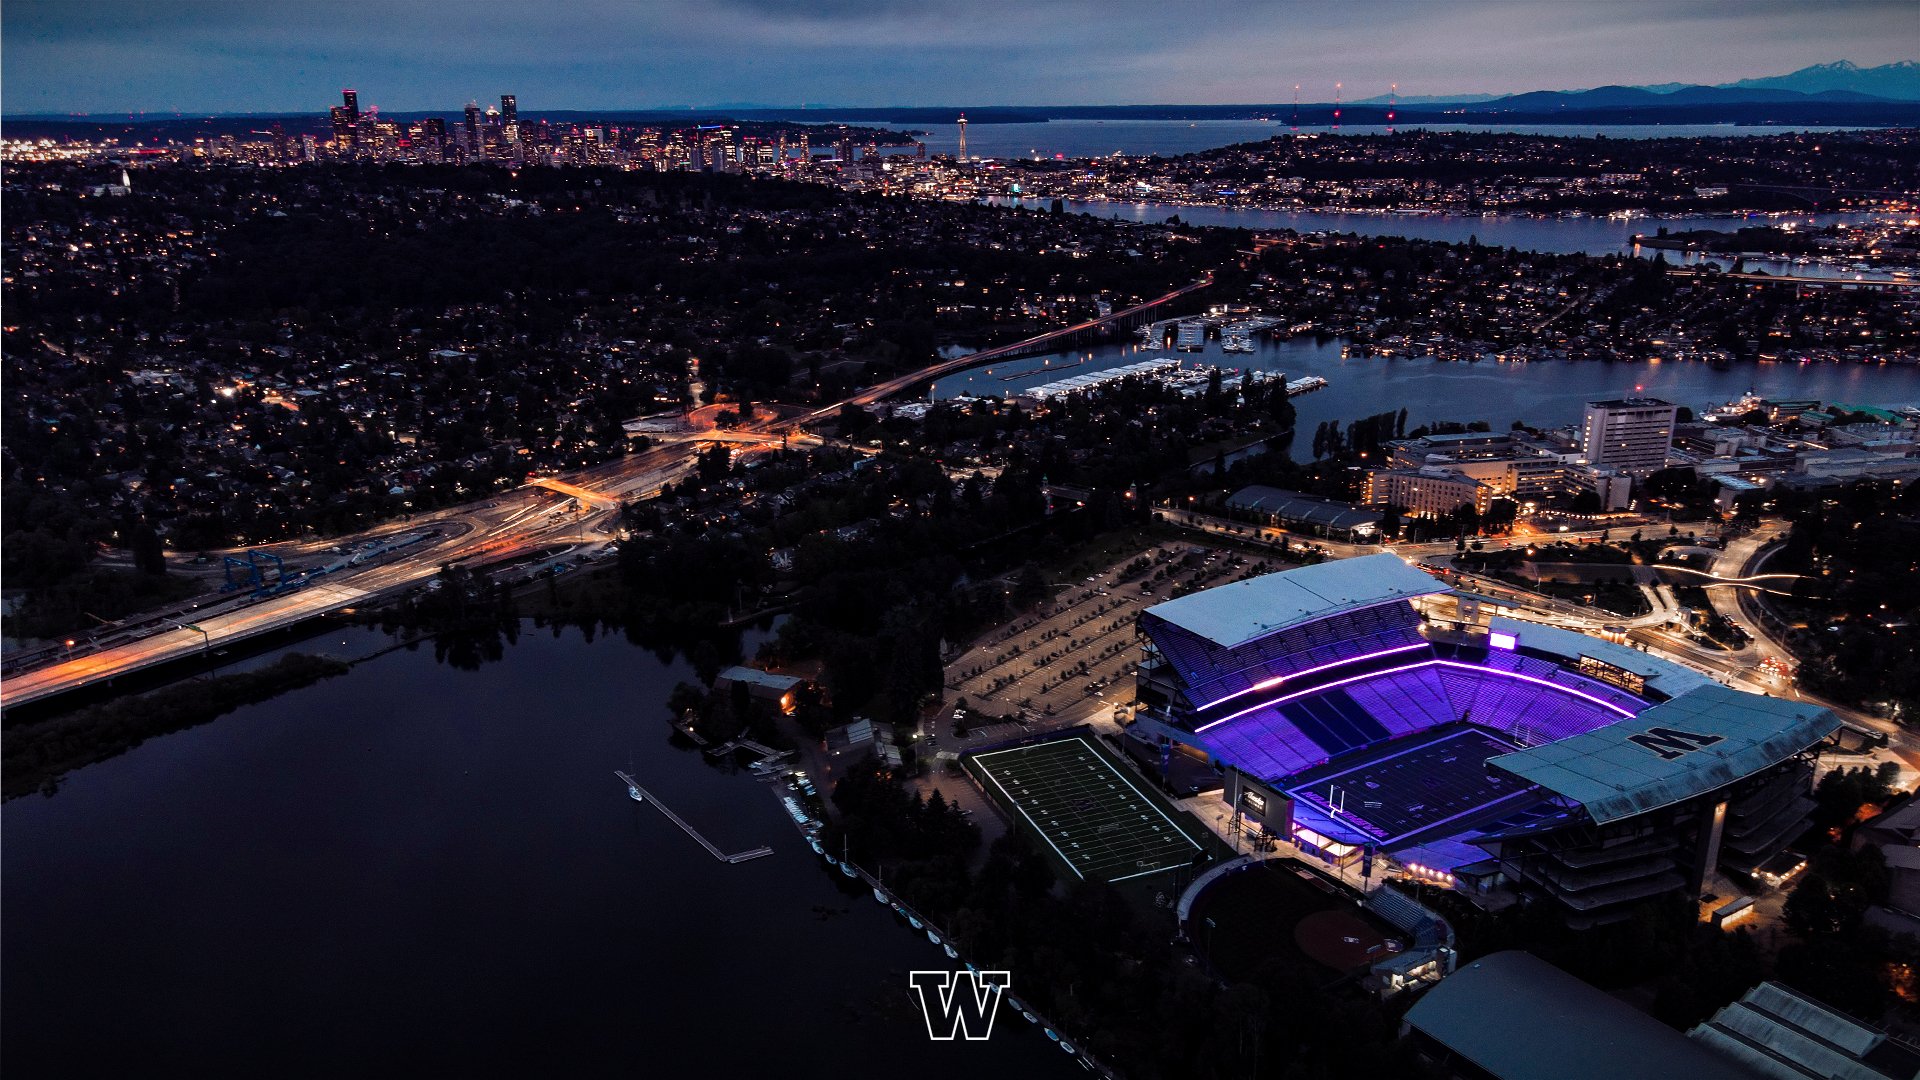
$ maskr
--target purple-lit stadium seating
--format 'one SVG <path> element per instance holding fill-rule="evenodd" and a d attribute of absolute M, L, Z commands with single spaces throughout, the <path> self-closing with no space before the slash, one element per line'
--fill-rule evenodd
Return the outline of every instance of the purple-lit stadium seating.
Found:
<path fill-rule="evenodd" d="M 1585 733 L 1646 708 L 1646 703 L 1616 688 L 1574 674 L 1547 660 L 1496 651 L 1483 661 L 1440 660 L 1416 651 L 1380 661 L 1385 669 L 1348 677 L 1320 690 L 1273 690 L 1282 699 L 1265 705 L 1255 694 L 1233 703 L 1227 719 L 1200 726 L 1206 742 L 1222 756 L 1261 776 L 1277 777 L 1392 739 L 1463 721 L 1498 734 L 1518 746 L 1533 746 Z"/>
<path fill-rule="evenodd" d="M 1346 612 L 1293 627 L 1229 650 L 1164 622 L 1153 627 L 1153 640 L 1189 688 L 1189 697 L 1198 707 L 1243 692 L 1264 681 L 1378 653 L 1382 650 L 1421 644 L 1418 616 L 1407 604 L 1399 603 Z"/>

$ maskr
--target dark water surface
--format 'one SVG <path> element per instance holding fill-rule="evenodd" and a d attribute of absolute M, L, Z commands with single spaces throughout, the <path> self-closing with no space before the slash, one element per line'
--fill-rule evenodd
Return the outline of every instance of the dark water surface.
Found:
<path fill-rule="evenodd" d="M 944 378 L 935 385 L 933 397 L 1002 395 L 1064 378 L 1160 356 L 1230 368 L 1281 371 L 1293 378 L 1319 374 L 1330 382 L 1327 388 L 1295 398 L 1299 431 L 1309 434 L 1321 420 L 1348 421 L 1385 411 L 1407 407 L 1409 429 L 1431 420 L 1486 421 L 1502 431 L 1517 419 L 1542 428 L 1577 423 L 1585 400 L 1643 394 L 1665 398 L 1700 411 L 1738 398 L 1751 388 L 1764 397 L 1885 405 L 1920 404 L 1920 367 L 1858 364 L 1744 363 L 1721 367 L 1694 361 L 1640 362 L 1551 361 L 1526 363 L 1444 362 L 1421 358 L 1343 357 L 1340 341 L 1304 336 L 1277 341 L 1261 335 L 1252 354 L 1222 354 L 1219 341 L 1209 341 L 1205 352 L 1183 353 L 1125 343 L 997 363 Z"/>
<path fill-rule="evenodd" d="M 847 894 L 810 853 L 767 788 L 669 744 L 664 698 L 692 670 L 612 637 L 528 630 L 502 660 L 471 673 L 435 663 L 431 651 L 391 653 L 340 677 L 159 740 L 70 776 L 56 796 L 20 798 L 4 806 L 4 1043 L 9 1076 L 383 1074 L 403 1069 L 476 1075 L 619 1074 L 834 1077 L 870 1075 L 883 1065 L 921 1077 L 1081 1074 L 1038 1030 L 1004 1011 L 989 1043 L 931 1043 L 907 994 L 908 969 L 958 967 L 862 891 Z M 719 864 L 651 807 L 633 803 L 611 771 L 631 763 L 640 781 L 726 851 L 771 844 L 775 855 L 739 865 Z M 297 647 L 360 654 L 370 642 L 365 630 Z"/>

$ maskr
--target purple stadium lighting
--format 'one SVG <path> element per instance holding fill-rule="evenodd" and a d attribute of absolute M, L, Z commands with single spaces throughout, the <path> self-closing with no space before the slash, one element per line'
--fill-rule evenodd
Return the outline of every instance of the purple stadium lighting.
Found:
<path fill-rule="evenodd" d="M 1267 679 L 1244 690 L 1227 695 L 1200 707 L 1204 710 L 1245 695 L 1271 689 L 1289 681 L 1330 669 L 1398 653 L 1427 647 L 1425 641 L 1384 649 L 1354 657 L 1334 661 L 1288 674 Z"/>
<path fill-rule="evenodd" d="M 1432 663 L 1477 672 L 1522 680 L 1578 697 L 1616 713 L 1626 719 L 1637 715 L 1632 711 L 1598 697 L 1560 683 L 1530 675 L 1452 661 L 1435 659 Z"/>
<path fill-rule="evenodd" d="M 1530 675 L 1453 661 L 1431 659 L 1408 665 L 1369 672 L 1313 687 L 1291 694 L 1282 696 L 1239 711 L 1195 729 L 1198 734 L 1238 718 L 1312 694 L 1366 680 L 1435 665 L 1447 666 L 1477 673 L 1521 680 L 1575 696 L 1627 718 L 1637 715 L 1632 711 L 1572 687 Z"/>
<path fill-rule="evenodd" d="M 1364 680 L 1417 669 L 1438 661 L 1428 660 L 1412 664 L 1370 672 L 1323 684 L 1270 700 L 1227 716 L 1195 729 L 1196 734 L 1244 716 L 1306 696 Z"/>

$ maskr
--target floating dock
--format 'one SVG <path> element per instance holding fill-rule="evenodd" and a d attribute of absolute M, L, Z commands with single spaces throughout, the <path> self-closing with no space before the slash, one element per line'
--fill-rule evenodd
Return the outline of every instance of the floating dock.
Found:
<path fill-rule="evenodd" d="M 725 853 L 638 784 L 634 778 L 624 771 L 616 770 L 614 774 L 627 785 L 630 794 L 638 801 L 651 804 L 666 818 L 695 840 L 719 861 L 729 863 L 740 863 L 771 854 L 772 848 L 765 846 L 732 854 Z"/>
<path fill-rule="evenodd" d="M 1046 383 L 1023 391 L 1024 396 L 1036 401 L 1043 401 L 1100 388 L 1131 377 L 1165 374 L 1179 370 L 1182 361 L 1170 358 L 1144 361 Z"/>

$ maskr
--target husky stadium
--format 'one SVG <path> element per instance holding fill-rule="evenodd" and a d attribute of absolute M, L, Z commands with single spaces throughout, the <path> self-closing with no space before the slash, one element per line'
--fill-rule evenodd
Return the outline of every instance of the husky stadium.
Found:
<path fill-rule="evenodd" d="M 1623 645 L 1569 630 L 1497 616 L 1478 626 L 1423 616 L 1450 588 L 1390 553 L 1315 565 L 1229 584 L 1156 605 L 1139 616 L 1144 648 L 1131 735 L 1157 745 L 1163 763 L 1176 752 L 1207 759 L 1226 776 L 1223 796 L 1244 828 L 1291 842 L 1302 854 L 1344 867 L 1355 862 L 1369 880 L 1393 872 L 1450 888 L 1489 908 L 1542 899 L 1560 905 L 1569 924 L 1587 926 L 1624 918 L 1637 901 L 1701 887 L 1713 870 L 1751 875 L 1808 827 L 1813 751 L 1841 725 L 1824 707 L 1733 690 L 1700 673 Z"/>

